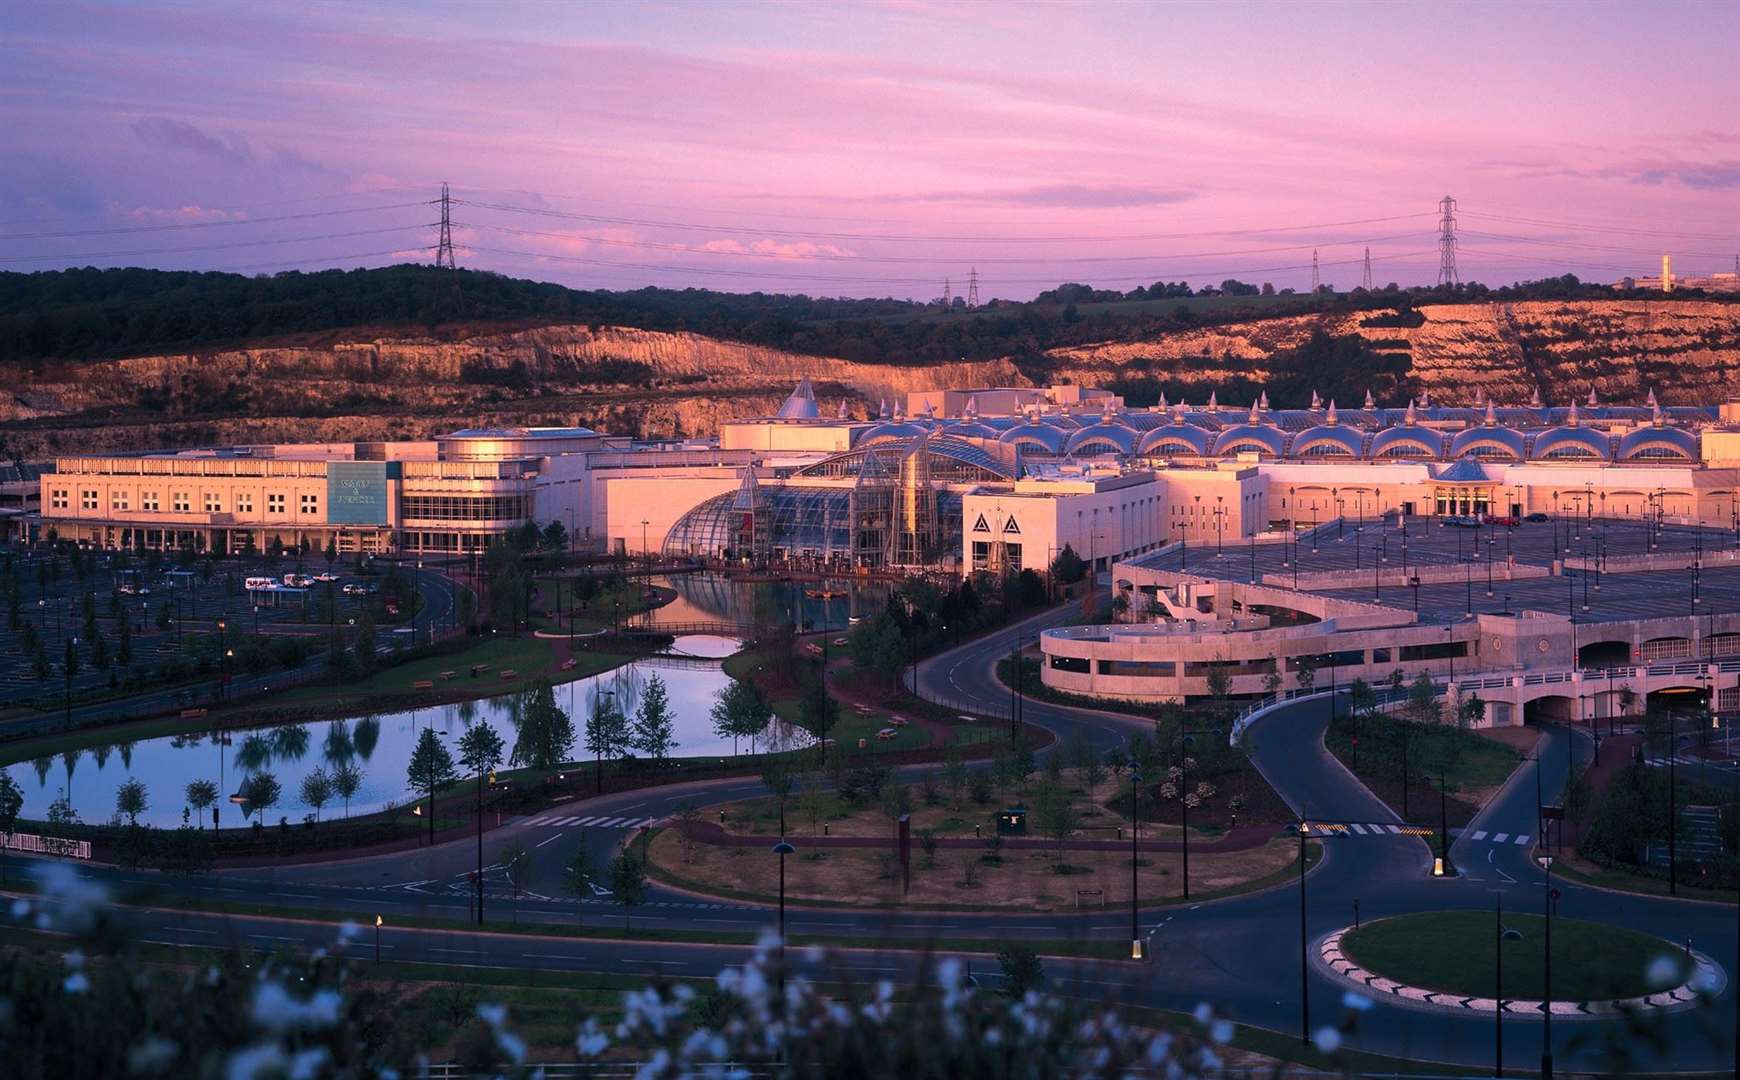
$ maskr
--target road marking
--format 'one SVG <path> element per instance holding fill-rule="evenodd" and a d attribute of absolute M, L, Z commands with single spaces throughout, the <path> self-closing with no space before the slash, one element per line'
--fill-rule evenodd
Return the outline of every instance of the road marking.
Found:
<path fill-rule="evenodd" d="M 540 848 L 550 843 L 562 838 L 562 834 L 556 833 L 535 845 L 535 848 Z"/>
<path fill-rule="evenodd" d="M 1479 830 L 1472 833 L 1472 838 L 1476 841 L 1485 840 L 1488 834 L 1485 830 Z"/>
<path fill-rule="evenodd" d="M 1493 840 L 1494 843 L 1505 843 L 1509 835 L 1509 833 L 1501 832 L 1494 835 Z"/>
<path fill-rule="evenodd" d="M 1515 843 L 1520 846 L 1526 844 L 1530 838 L 1528 834 L 1519 834 L 1515 839 Z"/>
<path fill-rule="evenodd" d="M 480 949 L 449 947 L 436 947 L 430 946 L 426 951 L 448 953 L 481 954 L 487 950 Z"/>
<path fill-rule="evenodd" d="M 1402 831 L 1400 827 L 1394 824 L 1387 826 L 1391 834 L 1399 835 Z"/>
<path fill-rule="evenodd" d="M 1357 835 L 1367 835 L 1366 830 L 1361 824 L 1353 823 L 1349 826 Z"/>

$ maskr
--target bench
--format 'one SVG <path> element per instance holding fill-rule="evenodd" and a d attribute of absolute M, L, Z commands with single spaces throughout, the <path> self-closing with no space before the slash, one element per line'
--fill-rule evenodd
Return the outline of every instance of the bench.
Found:
<path fill-rule="evenodd" d="M 1076 891 L 1076 904 L 1077 910 L 1084 906 L 1084 901 L 1090 901 L 1095 906 L 1104 907 L 1104 889 L 1081 889 Z"/>
<path fill-rule="evenodd" d="M 560 669 L 564 671 L 573 670 L 577 665 L 577 660 L 571 657 L 561 662 Z"/>
<path fill-rule="evenodd" d="M 876 737 L 878 740 L 885 741 L 891 740 L 897 737 L 899 733 L 895 728 L 883 728 L 877 732 Z"/>
<path fill-rule="evenodd" d="M 179 716 L 183 719 L 192 719 L 204 717 L 207 713 L 207 709 L 203 707 L 194 707 L 181 710 Z"/>
<path fill-rule="evenodd" d="M 452 680 L 456 674 L 454 671 L 444 671 L 439 673 L 439 678 L 444 681 Z"/>
<path fill-rule="evenodd" d="M 512 679 L 517 677 L 517 672 L 513 669 L 502 669 L 499 674 L 500 679 Z"/>
<path fill-rule="evenodd" d="M 414 681 L 412 689 L 419 690 L 433 689 L 433 680 L 424 679 Z"/>

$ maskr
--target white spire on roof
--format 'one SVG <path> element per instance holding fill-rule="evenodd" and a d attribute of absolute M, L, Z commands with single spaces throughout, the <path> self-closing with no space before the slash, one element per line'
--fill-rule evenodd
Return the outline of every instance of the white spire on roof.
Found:
<path fill-rule="evenodd" d="M 1269 400 L 1265 389 L 1260 394 L 1257 404 L 1261 409 L 1266 410 L 1270 408 Z"/>
<path fill-rule="evenodd" d="M 1421 394 L 1419 400 L 1420 407 L 1425 408 L 1430 408 L 1430 393 L 1429 388 L 1422 388 Z"/>
<path fill-rule="evenodd" d="M 1656 394 L 1653 388 L 1650 389 L 1647 399 L 1647 403 L 1650 407 L 1654 408 L 1658 407 L 1658 402 Z"/>
<path fill-rule="evenodd" d="M 976 395 L 970 395 L 965 405 L 964 414 L 967 419 L 976 419 L 978 414 L 976 403 Z"/>
<path fill-rule="evenodd" d="M 1327 425 L 1334 425 L 1338 424 L 1338 413 L 1335 401 L 1332 398 L 1327 409 L 1326 420 Z"/>
<path fill-rule="evenodd" d="M 1365 393 L 1363 407 L 1367 410 L 1371 410 L 1375 408 L 1375 400 L 1370 390 L 1368 388 Z"/>
<path fill-rule="evenodd" d="M 894 404 L 893 420 L 898 421 L 903 421 L 906 417 L 906 412 L 904 403 L 901 399 L 897 398 Z"/>
<path fill-rule="evenodd" d="M 1250 408 L 1248 416 L 1248 423 L 1253 424 L 1260 423 L 1260 418 L 1259 402 L 1253 402 Z"/>
<path fill-rule="evenodd" d="M 886 421 L 891 418 L 890 404 L 885 396 L 879 400 L 878 415 L 878 419 Z"/>
<path fill-rule="evenodd" d="M 1486 404 L 1485 419 L 1485 424 L 1490 427 L 1497 425 L 1496 409 L 1494 404 L 1489 400 Z"/>
<path fill-rule="evenodd" d="M 1664 414 L 1659 404 L 1654 401 L 1652 393 L 1651 407 L 1652 411 L 1652 423 L 1658 427 L 1663 426 L 1665 422 Z"/>
<path fill-rule="evenodd" d="M 1566 420 L 1568 426 L 1575 427 L 1579 425 L 1580 421 L 1580 416 L 1577 404 L 1574 399 L 1570 405 L 1567 415 Z"/>
<path fill-rule="evenodd" d="M 1214 410 L 1218 408 L 1217 393 L 1212 391 L 1208 400 L 1207 407 L 1210 410 Z"/>
<path fill-rule="evenodd" d="M 1487 403 L 1483 388 L 1477 388 L 1474 404 L 1478 407 L 1486 405 Z"/>
<path fill-rule="evenodd" d="M 778 410 L 777 417 L 784 419 L 798 419 L 817 418 L 819 413 L 810 378 L 804 376 Z"/>
<path fill-rule="evenodd" d="M 1314 411 L 1321 409 L 1322 405 L 1321 399 L 1317 391 L 1313 389 L 1309 408 Z"/>
<path fill-rule="evenodd" d="M 1544 404 L 1538 387 L 1535 387 L 1532 391 L 1530 402 L 1530 408 L 1541 408 Z"/>
<path fill-rule="evenodd" d="M 1413 425 L 1417 422 L 1415 405 L 1414 400 L 1410 398 L 1406 408 L 1404 422 L 1408 425 Z"/>
<path fill-rule="evenodd" d="M 1168 402 L 1166 394 L 1162 391 L 1159 396 L 1156 408 L 1160 410 L 1164 410 L 1168 408 Z"/>
<path fill-rule="evenodd" d="M 1592 384 L 1588 393 L 1587 406 L 1591 408 L 1598 407 L 1599 403 L 1595 386 Z"/>
<path fill-rule="evenodd" d="M 837 414 L 837 418 L 841 420 L 849 419 L 849 411 L 847 402 L 843 397 L 838 405 Z"/>

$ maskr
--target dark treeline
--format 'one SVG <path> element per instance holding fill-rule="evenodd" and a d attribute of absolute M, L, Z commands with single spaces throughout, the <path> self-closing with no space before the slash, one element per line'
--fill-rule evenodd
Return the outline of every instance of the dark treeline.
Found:
<path fill-rule="evenodd" d="M 1045 349 L 1106 340 L 1138 340 L 1171 330 L 1317 312 L 1373 311 L 1373 325 L 1416 325 L 1415 305 L 1496 300 L 1613 298 L 1625 294 L 1569 276 L 1494 289 L 1474 283 L 1450 288 L 1378 289 L 1302 294 L 1231 280 L 1199 288 L 1163 281 L 1122 292 L 1064 284 L 1028 302 L 995 301 L 973 311 L 893 299 L 855 299 L 697 289 L 579 290 L 472 270 L 442 271 L 419 264 L 373 269 L 263 275 L 123 269 L 0 273 L 0 363 L 29 365 L 230 346 L 283 336 L 353 329 L 439 331 L 494 323 L 527 324 L 570 322 L 701 333 L 720 338 L 869 363 L 910 364 L 1009 357 L 1030 374 L 1043 378 Z"/>

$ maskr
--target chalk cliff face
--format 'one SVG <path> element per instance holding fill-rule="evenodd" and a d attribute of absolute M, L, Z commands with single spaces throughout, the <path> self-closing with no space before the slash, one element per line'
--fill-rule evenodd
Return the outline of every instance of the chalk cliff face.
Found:
<path fill-rule="evenodd" d="M 723 341 L 696 334 L 579 326 L 551 326 L 442 341 L 406 336 L 306 346 L 249 348 L 64 365 L 0 390 L 0 435 L 11 452 L 32 458 L 63 452 L 237 441 L 419 438 L 474 424 L 583 424 L 614 433 L 712 435 L 722 420 L 773 413 L 801 377 L 811 377 L 828 413 L 843 399 L 854 416 L 867 417 L 881 397 L 954 385 L 1026 385 L 1008 361 L 905 366 L 869 365 Z"/>
<path fill-rule="evenodd" d="M 1052 350 L 1061 377 L 1089 384 L 1124 376 L 1159 376 L 1208 387 L 1229 376 L 1264 377 L 1267 358 L 1275 351 L 1296 346 L 1319 328 L 1332 335 L 1362 335 L 1379 351 L 1408 353 L 1414 379 L 1438 401 L 1468 400 L 1480 389 L 1499 402 L 1525 402 L 1537 388 L 1548 401 L 1585 396 L 1592 384 L 1603 399 L 1642 400 L 1652 387 L 1667 404 L 1703 401 L 1740 390 L 1740 305 L 1695 301 L 1534 301 L 1509 304 L 1433 305 L 1417 309 L 1425 321 L 1418 327 L 1364 326 L 1369 314 L 1300 316 L 1170 333 L 1142 342 L 1118 342 Z"/>
<path fill-rule="evenodd" d="M 724 341 L 696 334 L 562 325 L 437 339 L 413 334 L 68 364 L 0 385 L 0 435 L 6 452 L 22 456 L 218 442 L 419 438 L 472 424 L 580 424 L 622 433 L 709 435 L 726 419 L 772 413 L 799 377 L 811 377 L 828 413 L 843 399 L 854 416 L 867 416 L 879 398 L 946 386 L 1028 384 L 1009 360 L 910 366 L 864 364 Z M 1478 389 L 1500 402 L 1525 402 L 1537 388 L 1550 402 L 1585 396 L 1592 384 L 1604 400 L 1641 400 L 1652 387 L 1665 403 L 1708 401 L 1740 392 L 1740 306 L 1696 301 L 1537 301 L 1421 307 L 1419 327 L 1365 326 L 1370 314 L 1299 316 L 1158 334 L 1146 340 L 1059 348 L 1048 353 L 1060 381 L 1103 383 L 1117 378 L 1157 376 L 1209 388 L 1229 376 L 1264 377 L 1271 354 L 1301 343 L 1315 330 L 1364 337 L 1378 350 L 1408 354 L 1413 378 L 1439 401 L 1469 400 Z"/>

